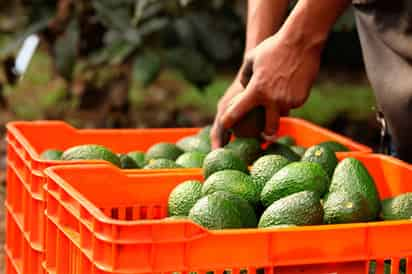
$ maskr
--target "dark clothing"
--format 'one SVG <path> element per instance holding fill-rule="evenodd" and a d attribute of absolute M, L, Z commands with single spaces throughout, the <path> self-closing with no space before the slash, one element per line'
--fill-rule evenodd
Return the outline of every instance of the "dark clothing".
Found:
<path fill-rule="evenodd" d="M 374 90 L 378 105 L 384 115 L 391 133 L 397 154 L 402 159 L 412 163 L 412 1 L 408 0 L 400 0 L 398 1 L 376 1 L 370 4 L 362 5 L 355 5 L 356 20 L 361 43 L 368 77 Z"/>

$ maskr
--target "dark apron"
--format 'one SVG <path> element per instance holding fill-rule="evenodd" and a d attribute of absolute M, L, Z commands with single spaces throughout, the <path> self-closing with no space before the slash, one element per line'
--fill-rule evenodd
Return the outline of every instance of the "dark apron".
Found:
<path fill-rule="evenodd" d="M 382 112 L 391 134 L 396 154 L 399 158 L 412 163 L 412 0 L 400 0 L 396 1 L 382 0 L 359 5 L 355 4 L 355 11 L 358 30 L 368 77 L 374 90 L 377 101 L 378 107 Z"/>

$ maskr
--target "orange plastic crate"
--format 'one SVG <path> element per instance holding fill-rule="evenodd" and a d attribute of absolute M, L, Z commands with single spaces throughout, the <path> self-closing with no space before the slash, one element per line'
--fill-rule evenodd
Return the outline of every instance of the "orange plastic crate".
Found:
<path fill-rule="evenodd" d="M 6 236 L 6 241 L 13 244 L 5 246 L 6 264 L 6 273 L 10 274 L 14 273 L 19 274 L 23 274 L 27 273 L 34 274 L 41 274 L 45 272 L 41 265 L 44 260 L 44 253 L 42 248 L 39 248 L 31 243 L 27 234 L 23 230 L 23 224 L 19 223 L 18 219 L 7 207 L 6 212 L 6 227 L 7 231 Z"/>
<path fill-rule="evenodd" d="M 78 130 L 61 121 L 40 121 L 36 122 L 12 122 L 7 125 L 7 139 L 8 145 L 7 164 L 7 192 L 6 205 L 11 214 L 22 224 L 22 231 L 28 238 L 31 245 L 38 251 L 44 252 L 44 240 L 45 234 L 43 213 L 46 206 L 44 196 L 43 188 L 45 181 L 44 169 L 48 167 L 68 164 L 63 161 L 48 161 L 40 160 L 39 154 L 46 149 L 55 148 L 63 150 L 75 145 L 91 143 L 104 145 L 116 152 L 122 153 L 134 150 L 146 150 L 152 145 L 159 142 L 175 142 L 183 137 L 195 134 L 200 130 L 196 128 L 184 129 L 156 129 L 96 130 L 92 129 Z M 371 149 L 336 134 L 299 119 L 287 118 L 281 118 L 279 135 L 290 135 L 295 137 L 299 145 L 308 146 L 327 140 L 334 140 L 344 144 L 354 151 L 348 153 L 369 153 Z M 139 173 L 182 172 L 182 169 L 174 170 L 140 170 Z M 70 164 L 91 164 L 104 163 L 103 161 L 71 161 Z M 6 248 L 14 244 L 12 242 L 6 241 Z M 125 170 L 126 174 L 131 171 Z M 187 168 L 184 172 L 190 171 Z"/>
<path fill-rule="evenodd" d="M 177 184 L 188 179 L 203 179 L 200 172 L 165 174 L 125 174 L 110 165 L 91 165 L 87 166 L 65 166 L 48 168 L 45 173 L 49 176 L 46 187 L 47 210 L 45 267 L 48 273 L 65 274 L 80 274 L 93 273 L 104 274 L 192 272 L 205 273 L 209 270 L 219 274 L 228 269 L 237 274 L 244 269 L 251 273 L 262 273 L 256 270 L 263 267 L 265 273 L 289 273 L 338 274 L 359 273 L 368 274 L 370 261 L 376 261 L 377 273 L 383 273 L 384 259 L 391 259 L 392 273 L 398 273 L 400 259 L 406 258 L 408 273 L 412 270 L 412 244 L 409 240 L 412 230 L 412 221 L 400 221 L 302 227 L 279 230 L 261 229 L 250 229 L 209 231 L 189 221 L 181 220 L 176 221 L 158 220 L 167 216 L 167 196 Z M 390 157 L 374 155 L 356 155 L 364 163 L 374 178 L 382 199 L 412 190 L 409 180 L 412 176 L 412 167 Z"/>
<path fill-rule="evenodd" d="M 150 145 L 162 141 L 174 142 L 183 137 L 197 133 L 199 129 L 188 129 L 118 130 L 77 130 L 64 122 L 44 121 L 37 122 L 15 122 L 7 124 L 7 188 L 6 207 L 8 211 L 20 225 L 21 237 L 25 235 L 33 249 L 37 252 L 44 253 L 44 219 L 45 201 L 43 187 L 45 180 L 44 169 L 51 166 L 67 164 L 63 161 L 44 161 L 39 158 L 39 154 L 44 150 L 50 148 L 64 149 L 78 144 L 95 143 L 107 146 L 117 152 L 125 152 L 137 149 L 146 150 Z M 21 261 L 36 261 L 38 257 L 31 257 L 31 253 L 24 253 Z M 71 161 L 70 164 L 105 163 L 104 161 Z M 6 238 L 6 249 L 14 246 L 13 239 Z M 141 173 L 159 172 L 160 171 L 142 170 Z M 170 172 L 168 169 L 162 172 Z"/>

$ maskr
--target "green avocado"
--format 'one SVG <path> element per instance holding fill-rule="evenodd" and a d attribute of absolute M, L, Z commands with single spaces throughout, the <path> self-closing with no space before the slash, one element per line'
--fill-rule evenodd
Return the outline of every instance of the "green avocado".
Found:
<path fill-rule="evenodd" d="M 261 200 L 264 206 L 269 206 L 274 202 L 288 195 L 306 190 L 316 192 L 321 198 L 327 190 L 327 186 L 329 185 L 329 180 L 328 176 L 324 170 L 319 164 L 310 162 L 294 162 L 284 167 L 279 171 L 266 183 L 261 193 Z"/>
<path fill-rule="evenodd" d="M 81 145 L 70 148 L 63 153 L 61 159 L 66 161 L 77 160 L 104 160 L 109 162 L 119 167 L 121 166 L 120 160 L 118 156 L 114 153 L 105 147 L 100 145 L 88 144 L 84 145 Z"/>
<path fill-rule="evenodd" d="M 308 225 L 318 225 L 323 223 L 323 209 L 321 204 L 319 195 L 317 193 L 310 191 L 302 191 L 285 197 L 276 201 L 267 208 L 260 218 L 258 226 L 260 228 L 264 228 L 282 225 L 295 225 L 299 226 Z"/>

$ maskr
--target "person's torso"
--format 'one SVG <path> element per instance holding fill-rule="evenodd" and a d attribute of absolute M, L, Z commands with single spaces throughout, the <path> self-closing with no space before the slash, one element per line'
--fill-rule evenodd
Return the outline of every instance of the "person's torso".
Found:
<path fill-rule="evenodd" d="M 354 2 L 362 2 L 355 5 L 356 9 L 363 13 L 368 17 L 369 17 L 374 29 L 379 35 L 382 40 L 393 50 L 402 56 L 406 57 L 408 59 L 412 60 L 412 0 L 396 0 L 392 1 L 386 0 L 354 0 Z"/>

